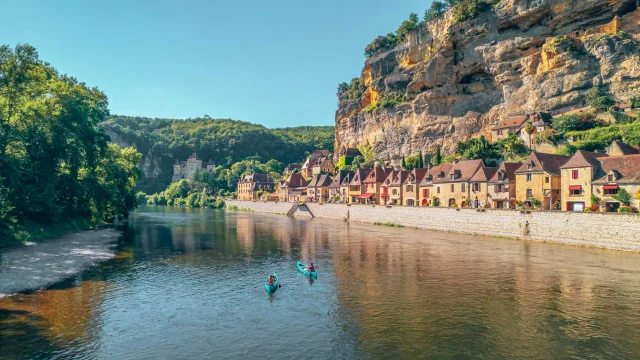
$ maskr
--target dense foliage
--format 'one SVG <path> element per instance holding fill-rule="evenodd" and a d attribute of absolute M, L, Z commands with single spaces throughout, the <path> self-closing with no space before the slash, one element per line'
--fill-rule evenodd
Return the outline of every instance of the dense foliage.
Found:
<path fill-rule="evenodd" d="M 142 192 L 137 193 L 138 204 L 156 205 L 183 206 L 194 208 L 202 208 L 206 207 L 219 209 L 224 207 L 224 200 L 211 194 L 211 190 L 206 183 L 195 181 L 191 183 L 183 179 L 170 185 L 165 191 L 151 195 L 147 195 Z"/>
<path fill-rule="evenodd" d="M 560 133 L 564 133 L 573 131 L 577 131 L 586 130 L 597 127 L 602 125 L 601 122 L 596 119 L 594 114 L 590 113 L 585 113 L 583 114 L 575 114 L 558 116 L 552 120 L 552 126 L 556 131 Z"/>
<path fill-rule="evenodd" d="M 141 153 L 146 154 L 151 151 L 156 159 L 160 159 L 159 164 L 162 175 L 154 184 L 141 183 L 139 188 L 152 192 L 162 189 L 170 182 L 173 172 L 173 165 L 176 160 L 186 160 L 193 152 L 197 153 L 198 158 L 205 162 L 212 160 L 223 168 L 229 170 L 233 164 L 246 160 L 265 161 L 272 159 L 284 163 L 298 162 L 316 149 L 332 149 L 335 135 L 334 127 L 330 126 L 313 127 L 309 126 L 273 129 L 268 129 L 263 126 L 235 120 L 205 118 L 181 120 L 159 119 L 119 116 L 112 116 L 102 123 L 101 127 L 117 135 L 120 139 L 128 144 L 134 144 Z"/>
<path fill-rule="evenodd" d="M 96 88 L 91 88 L 71 77 L 60 74 L 51 66 L 39 59 L 37 51 L 29 45 L 17 45 L 14 50 L 6 45 L 0 48 L 0 231 L 15 234 L 25 222 L 46 225 L 81 218 L 89 218 L 94 222 L 110 221 L 117 215 L 125 216 L 136 205 L 134 188 L 139 175 L 137 167 L 141 155 L 132 148 L 122 149 L 108 143 L 109 137 L 96 126 L 108 115 L 106 96 Z"/>
<path fill-rule="evenodd" d="M 595 87 L 588 90 L 584 93 L 584 97 L 589 105 L 595 110 L 606 111 L 611 107 L 616 104 L 615 98 L 604 88 L 600 87 Z"/>

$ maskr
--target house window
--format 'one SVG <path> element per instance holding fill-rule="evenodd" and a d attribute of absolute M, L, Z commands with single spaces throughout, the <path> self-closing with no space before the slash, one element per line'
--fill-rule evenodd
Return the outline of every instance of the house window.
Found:
<path fill-rule="evenodd" d="M 429 196 L 429 189 L 424 189 L 423 192 L 423 196 L 424 198 L 428 198 Z"/>
<path fill-rule="evenodd" d="M 502 129 L 498 129 L 497 131 L 497 135 L 502 135 Z"/>
<path fill-rule="evenodd" d="M 532 174 L 528 173 L 526 175 L 526 180 L 527 182 L 531 182 L 532 180 Z"/>
<path fill-rule="evenodd" d="M 578 189 L 570 189 L 570 195 L 582 195 L 582 188 Z"/>
<path fill-rule="evenodd" d="M 608 175 L 608 182 L 613 182 L 614 180 L 614 176 L 612 175 Z"/>
<path fill-rule="evenodd" d="M 451 184 L 450 188 L 451 186 L 451 192 L 452 192 L 456 191 L 454 189 L 454 184 Z"/>
<path fill-rule="evenodd" d="M 572 170 L 572 179 L 578 179 L 579 175 L 579 171 L 577 170 Z"/>
<path fill-rule="evenodd" d="M 437 192 L 439 195 L 440 191 L 440 187 L 437 187 Z"/>
<path fill-rule="evenodd" d="M 473 189 L 471 189 L 475 192 L 480 191 L 480 184 L 478 183 L 474 183 L 473 185 Z"/>
<path fill-rule="evenodd" d="M 392 189 L 392 195 L 397 195 L 397 189 Z"/>
<path fill-rule="evenodd" d="M 616 195 L 618 191 L 618 189 L 604 189 L 604 195 Z"/>
<path fill-rule="evenodd" d="M 465 185 L 463 182 L 461 185 L 461 191 L 463 192 L 467 191 L 465 189 Z"/>
<path fill-rule="evenodd" d="M 408 185 L 407 188 L 407 192 L 413 192 L 413 187 L 412 185 Z"/>
<path fill-rule="evenodd" d="M 545 177 L 545 183 L 548 184 L 549 184 L 550 180 L 550 177 Z"/>
<path fill-rule="evenodd" d="M 502 192 L 503 190 L 503 185 L 499 184 L 497 185 L 496 186 L 496 192 Z"/>
<path fill-rule="evenodd" d="M 534 197 L 532 195 L 532 189 L 527 189 L 526 191 L 526 195 L 527 199 Z"/>

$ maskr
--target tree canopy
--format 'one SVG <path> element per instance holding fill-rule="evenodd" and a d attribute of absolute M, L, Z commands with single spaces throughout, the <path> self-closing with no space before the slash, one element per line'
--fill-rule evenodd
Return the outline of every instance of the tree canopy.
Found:
<path fill-rule="evenodd" d="M 95 222 L 111 221 L 116 215 L 126 215 L 136 204 L 134 189 L 139 173 L 137 165 L 142 155 L 132 148 L 122 149 L 108 143 L 109 137 L 97 125 L 108 115 L 107 98 L 99 89 L 89 87 L 72 77 L 60 74 L 50 65 L 40 59 L 36 49 L 28 45 L 18 45 L 13 49 L 8 46 L 0 47 L 0 205 L 0 229 L 16 229 L 26 222 L 50 224 L 76 218 L 89 218 Z"/>

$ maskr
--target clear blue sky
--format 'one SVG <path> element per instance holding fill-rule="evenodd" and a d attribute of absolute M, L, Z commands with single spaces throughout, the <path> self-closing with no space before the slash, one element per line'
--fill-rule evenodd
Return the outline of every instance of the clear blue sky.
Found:
<path fill-rule="evenodd" d="M 41 58 L 60 70 L 104 91 L 109 98 L 111 112 L 116 114 L 171 118 L 185 118 L 206 115 L 216 118 L 230 118 L 263 124 L 268 127 L 307 125 L 333 125 L 337 101 L 335 93 L 338 83 L 359 75 L 364 61 L 363 48 L 376 36 L 393 31 L 412 11 L 422 15 L 431 1 L 335 0 L 309 1 L 302 0 L 186 1 L 111 0 L 107 1 L 37 1 L 22 0 L 5 3 L 0 28 L 3 43 L 14 46 L 18 43 L 29 43 L 37 48 Z"/>

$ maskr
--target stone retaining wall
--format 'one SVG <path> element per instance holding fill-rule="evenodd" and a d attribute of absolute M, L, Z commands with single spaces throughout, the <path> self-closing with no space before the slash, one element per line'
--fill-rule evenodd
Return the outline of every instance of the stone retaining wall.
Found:
<path fill-rule="evenodd" d="M 620 214 L 565 212 L 501 210 L 486 210 L 425 207 L 392 207 L 364 205 L 321 204 L 306 204 L 315 217 L 366 223 L 395 224 L 408 227 L 463 233 L 523 239 L 631 251 L 640 251 L 640 216 L 635 214 Z M 228 201 L 227 204 L 250 209 L 257 212 L 286 214 L 294 204 L 288 203 L 274 203 L 235 201 Z"/>

